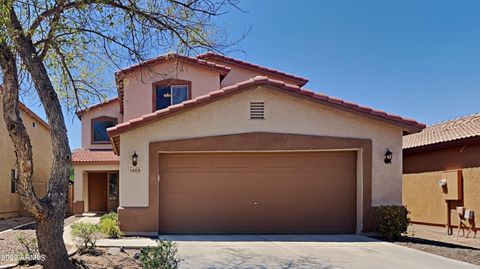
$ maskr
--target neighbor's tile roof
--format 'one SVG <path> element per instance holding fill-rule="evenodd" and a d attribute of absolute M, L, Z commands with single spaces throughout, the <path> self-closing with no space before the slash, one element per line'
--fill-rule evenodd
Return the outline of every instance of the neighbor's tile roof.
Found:
<path fill-rule="evenodd" d="M 198 55 L 197 54 L 197 58 L 207 60 L 219 60 L 228 63 L 233 63 L 247 67 L 261 72 L 268 73 L 295 81 L 296 81 L 299 86 L 304 86 L 309 80 L 306 78 L 290 74 L 277 70 L 258 65 L 237 59 L 218 54 L 212 52 L 208 52 Z"/>
<path fill-rule="evenodd" d="M 50 127 L 48 123 L 41 118 L 24 104 L 21 102 L 19 102 L 18 105 L 20 110 L 21 110 L 24 112 L 36 121 L 42 126 L 49 130 L 50 130 Z"/>
<path fill-rule="evenodd" d="M 404 136 L 403 141 L 403 148 L 406 149 L 413 148 L 446 142 L 475 137 L 480 136 L 480 112 L 472 115 L 460 117 L 452 120 L 446 121 L 429 126 L 418 133 Z"/>
<path fill-rule="evenodd" d="M 119 156 L 115 155 L 113 151 L 111 150 L 97 150 L 81 149 L 77 149 L 73 151 L 72 156 L 72 162 L 76 164 L 80 164 L 101 163 L 118 163 L 119 161 Z"/>
<path fill-rule="evenodd" d="M 32 118 L 36 121 L 42 126 L 49 130 L 50 130 L 50 127 L 48 123 L 40 117 L 34 112 L 30 109 L 24 104 L 22 102 L 18 102 L 18 106 L 20 110 L 21 110 Z M 3 91 L 3 88 L 0 84 L 0 91 Z"/>
<path fill-rule="evenodd" d="M 153 112 L 117 125 L 107 129 L 111 138 L 115 141 L 115 136 L 127 131 L 150 123 L 158 120 L 169 114 L 181 111 L 214 101 L 220 98 L 247 88 L 257 85 L 271 85 L 277 88 L 312 99 L 323 104 L 350 112 L 355 113 L 400 126 L 410 132 L 417 132 L 426 126 L 411 119 L 402 118 L 402 117 L 352 103 L 303 89 L 297 85 L 287 84 L 282 81 L 269 79 L 270 78 L 257 76 L 257 77 L 235 84 L 193 99 L 185 101 L 179 104 L 170 106 L 164 109 Z"/>

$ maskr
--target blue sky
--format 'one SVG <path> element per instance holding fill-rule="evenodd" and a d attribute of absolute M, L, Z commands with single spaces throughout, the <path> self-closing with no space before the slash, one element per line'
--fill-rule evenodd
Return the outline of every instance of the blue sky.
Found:
<path fill-rule="evenodd" d="M 317 1 L 243 0 L 240 5 L 247 13 L 233 11 L 216 20 L 227 29 L 231 41 L 240 37 L 243 31 L 251 27 L 250 33 L 236 48 L 243 51 L 235 51 L 228 55 L 309 78 L 307 88 L 346 100 L 380 109 L 429 124 L 480 111 L 480 5 L 480 1 L 425 1 L 419 0 L 351 1 L 321 0 Z M 66 115 L 71 148 L 80 147 L 80 123 L 73 115 Z M 33 107 L 41 115 L 45 114 L 37 107 Z M 113 75 L 106 78 L 113 80 Z"/>

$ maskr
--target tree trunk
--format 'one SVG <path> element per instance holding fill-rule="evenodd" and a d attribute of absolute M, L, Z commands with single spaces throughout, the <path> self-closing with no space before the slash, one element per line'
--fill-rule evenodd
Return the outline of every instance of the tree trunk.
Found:
<path fill-rule="evenodd" d="M 56 212 L 52 212 L 49 218 L 35 220 L 36 228 L 36 232 L 39 250 L 40 254 L 46 254 L 45 260 L 43 264 L 45 268 L 71 268 L 71 264 L 68 258 L 68 254 L 64 245 L 63 236 L 64 214 L 63 215 L 64 210 L 59 210 Z"/>
<path fill-rule="evenodd" d="M 71 268 L 72 266 L 69 260 L 63 239 L 63 227 L 66 210 L 66 200 L 68 185 L 69 168 L 71 163 L 71 157 L 66 128 L 60 103 L 57 95 L 53 87 L 43 62 L 38 56 L 31 39 L 25 36 L 15 11 L 11 7 L 8 25 L 15 31 L 14 41 L 15 47 L 31 77 L 39 97 L 43 105 L 49 122 L 53 155 L 53 160 L 49 178 L 47 195 L 39 200 L 34 193 L 32 184 L 33 164 L 32 150 L 29 137 L 19 114 L 18 105 L 19 87 L 15 56 L 7 45 L 0 43 L 2 72 L 4 76 L 4 90 L 3 94 L 4 114 L 4 119 L 17 155 L 17 166 L 20 197 L 25 206 L 35 216 L 37 238 L 40 253 L 45 257 L 44 265 L 46 269 Z"/>

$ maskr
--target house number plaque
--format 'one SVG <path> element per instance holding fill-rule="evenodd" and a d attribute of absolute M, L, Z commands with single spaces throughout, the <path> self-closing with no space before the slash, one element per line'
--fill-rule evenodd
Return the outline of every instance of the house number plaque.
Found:
<path fill-rule="evenodd" d="M 130 173 L 135 173 L 136 174 L 140 173 L 141 169 L 137 167 L 133 167 L 129 169 Z"/>

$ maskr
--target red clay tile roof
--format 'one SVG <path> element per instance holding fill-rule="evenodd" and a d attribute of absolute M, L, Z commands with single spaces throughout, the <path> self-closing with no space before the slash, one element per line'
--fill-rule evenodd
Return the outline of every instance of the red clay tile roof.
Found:
<path fill-rule="evenodd" d="M 230 67 L 211 62 L 201 59 L 182 55 L 175 53 L 169 53 L 147 60 L 144 62 L 127 67 L 116 72 L 115 75 L 117 75 L 129 72 L 139 68 L 143 67 L 163 61 L 168 60 L 176 59 L 182 61 L 200 65 L 209 68 L 216 70 L 222 75 L 226 75 L 230 71 Z"/>
<path fill-rule="evenodd" d="M 442 122 L 429 126 L 418 133 L 404 136 L 403 141 L 403 148 L 407 149 L 453 141 L 467 138 L 480 137 L 480 112 L 472 115 L 461 117 L 455 119 Z"/>
<path fill-rule="evenodd" d="M 97 150 L 81 149 L 77 149 L 73 151 L 72 156 L 72 162 L 75 164 L 80 164 L 103 163 L 118 163 L 119 161 L 119 156 L 115 155 L 113 151 L 111 150 Z"/>
<path fill-rule="evenodd" d="M 336 108 L 366 116 L 400 126 L 409 132 L 417 132 L 426 126 L 414 120 L 404 118 L 381 111 L 351 103 L 303 89 L 296 85 L 286 84 L 282 81 L 274 80 L 264 77 L 257 77 L 235 84 L 196 98 L 184 102 L 179 104 L 170 106 L 164 109 L 156 111 L 117 125 L 108 129 L 109 136 L 113 138 L 118 135 L 127 131 L 159 120 L 163 117 L 173 113 L 191 108 L 213 101 L 256 85 L 271 85 L 277 88 L 312 99 L 325 105 L 328 105 Z"/>
<path fill-rule="evenodd" d="M 84 113 L 85 112 L 101 106 L 106 105 L 119 100 L 119 99 L 120 98 L 117 97 L 113 98 L 101 103 L 95 104 L 84 109 L 76 112 L 76 115 L 80 118 L 82 113 Z"/>
<path fill-rule="evenodd" d="M 298 76 L 279 71 L 279 70 L 272 69 L 244 61 L 230 57 L 229 57 L 211 52 L 207 52 L 196 56 L 198 57 L 196 58 L 208 60 L 212 60 L 216 59 L 228 63 L 234 63 L 240 65 L 259 71 L 272 74 L 289 79 L 290 80 L 296 81 L 299 86 L 304 86 L 308 81 L 308 79 Z"/>

